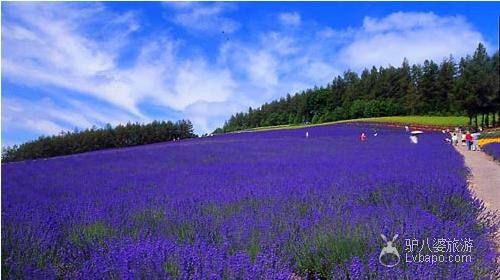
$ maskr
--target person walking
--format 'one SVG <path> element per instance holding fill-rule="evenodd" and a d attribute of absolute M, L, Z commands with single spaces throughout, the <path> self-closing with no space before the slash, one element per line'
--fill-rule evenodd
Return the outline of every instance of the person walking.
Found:
<path fill-rule="evenodd" d="M 410 138 L 411 143 L 416 144 L 418 144 L 418 136 L 416 135 L 412 135 L 408 138 Z"/>
<path fill-rule="evenodd" d="M 458 136 L 456 132 L 453 132 L 452 134 L 451 141 L 452 139 L 452 144 L 456 146 L 457 146 L 458 142 Z"/>
<path fill-rule="evenodd" d="M 457 144 L 462 145 L 462 141 L 463 135 L 462 130 L 459 128 L 457 131 Z"/>
<path fill-rule="evenodd" d="M 470 151 L 472 147 L 472 143 L 473 139 L 471 134 L 470 131 L 467 131 L 465 135 L 465 139 L 468 150 Z"/>
<path fill-rule="evenodd" d="M 480 133 L 476 132 L 474 133 L 472 133 L 472 149 L 475 151 L 479 151 L 479 146 L 478 144 Z"/>
<path fill-rule="evenodd" d="M 365 133 L 363 131 L 361 135 L 360 134 L 360 139 L 362 142 L 367 140 L 367 137 Z"/>

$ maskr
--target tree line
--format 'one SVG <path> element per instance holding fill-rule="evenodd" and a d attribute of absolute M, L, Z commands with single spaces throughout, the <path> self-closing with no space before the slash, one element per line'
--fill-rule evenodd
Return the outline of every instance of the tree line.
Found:
<path fill-rule="evenodd" d="M 103 129 L 94 127 L 81 131 L 76 130 L 73 132 L 63 132 L 59 135 L 49 136 L 42 136 L 35 140 L 3 149 L 2 152 L 2 161 L 8 162 L 73 154 L 109 148 L 125 147 L 146 144 L 197 137 L 193 132 L 193 124 L 188 120 L 181 120 L 176 122 L 166 121 L 154 121 L 148 124 L 130 123 L 113 127 L 108 123 Z"/>
<path fill-rule="evenodd" d="M 469 125 L 486 127 L 500 124 L 497 116 L 500 112 L 499 75 L 499 51 L 489 56 L 483 44 L 479 44 L 473 55 L 462 58 L 456 63 L 453 57 L 446 58 L 439 64 L 431 60 L 425 60 L 423 64 L 415 64 L 410 66 L 406 58 L 398 69 L 394 66 L 366 69 L 359 75 L 352 71 L 347 71 L 341 76 L 337 76 L 325 87 L 316 87 L 266 103 L 258 108 L 249 108 L 247 112 L 236 113 L 225 122 L 222 128 L 215 129 L 214 133 L 228 132 L 258 127 L 289 124 L 318 123 L 356 118 L 403 115 L 465 115 L 469 117 Z"/>

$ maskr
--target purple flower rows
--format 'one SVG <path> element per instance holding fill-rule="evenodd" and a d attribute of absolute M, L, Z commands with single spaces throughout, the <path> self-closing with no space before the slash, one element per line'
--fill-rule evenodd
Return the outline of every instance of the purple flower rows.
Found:
<path fill-rule="evenodd" d="M 492 156 L 495 160 L 500 161 L 500 143 L 490 143 L 481 148 L 483 151 L 488 154 Z"/>
<path fill-rule="evenodd" d="M 364 142 L 357 140 L 361 131 L 371 132 L 367 125 L 344 124 L 308 128 L 309 138 L 305 138 L 305 129 L 232 134 L 131 148 L 102 151 L 44 160 L 2 164 L 2 276 L 6 278 L 129 279 L 288 279 L 292 278 L 379 279 L 491 279 L 497 269 L 495 248 L 489 237 L 495 229 L 493 222 L 497 218 L 485 212 L 481 202 L 473 199 L 467 187 L 466 172 L 462 159 L 453 147 L 444 143 L 441 133 L 422 134 L 417 145 L 411 144 L 404 130 L 377 127 L 378 137 L 371 136 Z M 405 239 L 448 238 L 473 239 L 472 261 L 459 263 L 410 263 L 405 260 Z M 381 233 L 391 237 L 397 233 L 399 237 L 394 244 L 401 256 L 401 263 L 390 269 L 379 263 L 379 255 L 385 243 L 380 237 Z"/>

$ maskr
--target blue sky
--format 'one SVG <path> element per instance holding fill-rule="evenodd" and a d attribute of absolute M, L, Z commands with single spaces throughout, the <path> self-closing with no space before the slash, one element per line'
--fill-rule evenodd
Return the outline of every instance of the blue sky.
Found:
<path fill-rule="evenodd" d="M 439 61 L 451 54 L 456 58 L 472 53 L 479 42 L 483 42 L 491 53 L 498 48 L 498 20 L 500 13 L 500 3 L 401 2 L 316 2 L 312 3 L 288 2 L 240 2 L 193 3 L 189 2 L 165 3 L 156 2 L 58 3 L 24 3 L 2 2 L 2 146 L 25 142 L 41 135 L 56 134 L 63 130 L 132 122 L 146 122 L 156 119 L 191 119 L 197 133 L 209 132 L 221 125 L 231 114 L 316 85 L 324 85 L 348 69 L 357 71 L 373 66 L 400 65 L 405 56 L 412 63 L 419 63 L 428 58 Z"/>

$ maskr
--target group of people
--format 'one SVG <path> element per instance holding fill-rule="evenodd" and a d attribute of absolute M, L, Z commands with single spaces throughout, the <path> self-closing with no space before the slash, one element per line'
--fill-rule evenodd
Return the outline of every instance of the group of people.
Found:
<path fill-rule="evenodd" d="M 418 139 L 417 135 L 419 134 L 413 132 L 424 133 L 420 131 L 413 131 L 412 133 L 411 131 L 410 139 L 411 143 L 416 144 L 418 143 Z M 360 141 L 363 142 L 367 140 L 368 138 L 367 134 L 364 133 L 366 132 L 362 132 L 360 135 Z M 378 134 L 377 130 L 373 130 L 373 135 L 375 138 Z M 405 126 L 406 131 L 408 132 L 410 131 L 408 126 Z"/>
<path fill-rule="evenodd" d="M 480 132 L 471 133 L 468 129 L 464 134 L 460 128 L 456 128 L 453 132 L 448 129 L 445 132 L 443 129 L 443 133 L 450 133 L 451 139 L 446 137 L 446 141 L 451 143 L 451 144 L 456 146 L 460 144 L 467 147 L 468 150 L 477 151 L 480 149 L 478 143 Z M 413 144 L 417 144 L 418 142 L 417 132 L 422 133 L 421 131 L 412 131 L 411 133 L 410 140 Z M 360 141 L 365 142 L 368 138 L 367 136 L 363 131 L 360 136 Z M 410 132 L 409 126 L 405 126 L 405 131 Z M 306 130 L 305 138 L 309 138 L 309 134 Z M 376 137 L 378 133 L 374 129 L 374 136 Z"/>
<path fill-rule="evenodd" d="M 476 132 L 472 134 L 468 129 L 465 133 L 459 128 L 457 128 L 452 132 L 448 130 L 447 132 L 451 134 L 451 140 L 448 139 L 451 143 L 452 144 L 456 146 L 460 144 L 460 145 L 467 146 L 467 150 L 478 151 L 479 147 L 478 142 L 480 133 Z"/>
<path fill-rule="evenodd" d="M 360 136 L 360 141 L 362 141 L 362 142 L 367 140 L 368 138 L 367 134 L 364 133 L 366 132 L 362 132 Z M 376 137 L 377 137 L 378 133 L 376 129 L 373 129 L 372 132 L 373 132 L 373 136 Z"/>

